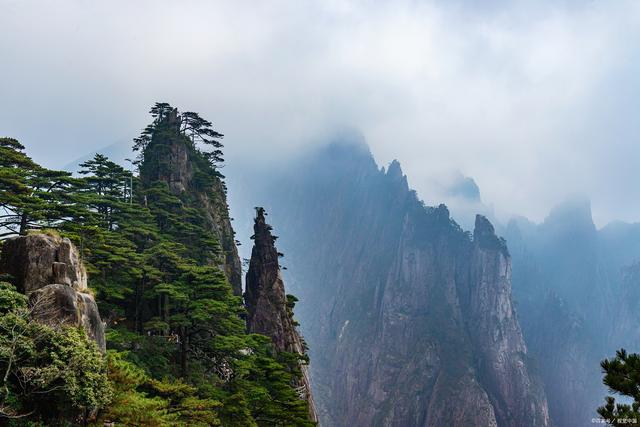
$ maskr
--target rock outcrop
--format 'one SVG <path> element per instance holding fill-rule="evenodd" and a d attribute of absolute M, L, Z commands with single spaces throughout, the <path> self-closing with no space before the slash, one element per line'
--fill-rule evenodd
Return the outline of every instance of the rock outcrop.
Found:
<path fill-rule="evenodd" d="M 498 238 L 485 217 L 477 217 L 474 234 L 466 233 L 451 219 L 446 206 L 426 207 L 410 189 L 397 161 L 392 163 L 387 171 L 378 168 L 365 145 L 337 144 L 313 156 L 260 192 L 272 201 L 271 209 L 288 256 L 287 282 L 300 298 L 297 312 L 310 347 L 312 381 L 322 426 L 550 426 L 545 394 L 531 368 L 511 297 L 510 257 L 504 241 Z"/>
<path fill-rule="evenodd" d="M 102 321 L 95 301 L 92 295 L 85 293 L 79 292 L 66 285 L 58 284 L 50 284 L 32 292 L 29 299 L 30 304 L 33 308 L 32 315 L 41 322 L 54 327 L 61 324 L 72 326 L 82 326 L 90 339 L 94 340 L 103 353 L 106 349 L 104 325 Z"/>
<path fill-rule="evenodd" d="M 144 162 L 141 166 L 141 178 L 144 185 L 149 185 L 155 181 L 165 181 L 173 194 L 197 199 L 197 205 L 202 208 L 207 219 L 207 225 L 217 238 L 222 252 L 222 259 L 210 260 L 220 265 L 232 287 L 235 295 L 242 296 L 242 267 L 235 240 L 235 235 L 229 215 L 225 184 L 219 176 L 215 178 L 211 187 L 206 189 L 199 188 L 196 183 L 198 179 L 194 164 L 194 148 L 186 143 L 180 132 L 180 118 L 175 108 L 164 120 L 162 124 L 168 131 L 158 132 L 160 136 L 150 142 L 150 146 L 154 144 L 163 146 L 163 150 L 157 150 L 155 162 L 162 164 L 162 168 L 148 168 Z"/>
<path fill-rule="evenodd" d="M 56 283 L 68 286 L 78 291 L 87 291 L 87 275 L 78 252 L 69 239 L 63 239 L 43 234 L 34 234 L 4 240 L 2 247 L 2 256 L 0 260 L 0 271 L 13 276 L 17 290 L 23 293 L 28 294 L 48 284 Z"/>
<path fill-rule="evenodd" d="M 254 244 L 251 257 L 249 269 L 246 276 L 245 304 L 247 309 L 247 329 L 249 333 L 256 333 L 270 337 L 277 351 L 294 353 L 305 355 L 306 351 L 304 342 L 296 327 L 291 304 L 287 299 L 279 265 L 279 254 L 275 246 L 275 237 L 271 232 L 271 226 L 266 223 L 264 209 L 257 207 L 253 236 Z M 299 392 L 300 396 L 308 401 L 310 419 L 317 423 L 317 417 L 309 378 L 308 365 L 301 364 L 302 377 L 297 380 L 295 385 Z"/>
<path fill-rule="evenodd" d="M 69 239 L 45 234 L 34 234 L 7 239 L 3 243 L 0 258 L 0 272 L 11 276 L 13 282 L 17 289 L 29 296 L 29 300 L 33 309 L 32 314 L 37 320 L 51 326 L 66 325 L 83 327 L 89 337 L 95 341 L 100 349 L 104 352 L 106 347 L 104 325 L 101 319 L 93 296 L 87 292 L 87 274 L 78 252 Z"/>
<path fill-rule="evenodd" d="M 483 384 L 487 385 L 489 396 L 496 411 L 496 418 L 501 426 L 520 426 L 520 420 L 530 420 L 530 425 L 542 426 L 550 424 L 547 403 L 541 388 L 529 375 L 526 358 L 527 350 L 521 329 L 515 314 L 511 296 L 511 262 L 505 241 L 496 237 L 493 227 L 487 219 L 477 215 L 473 238 L 470 272 L 470 285 L 464 310 L 470 338 L 479 356 L 479 370 Z"/>

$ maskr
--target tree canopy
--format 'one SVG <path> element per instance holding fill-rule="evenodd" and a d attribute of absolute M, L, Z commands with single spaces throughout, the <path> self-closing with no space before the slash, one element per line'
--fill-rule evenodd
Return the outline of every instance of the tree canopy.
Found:
<path fill-rule="evenodd" d="M 197 112 L 186 112 L 180 113 L 168 103 L 160 102 L 154 105 L 149 111 L 154 120 L 143 129 L 140 136 L 134 139 L 134 150 L 139 152 L 139 156 L 138 163 L 143 160 L 146 148 L 152 140 L 153 136 L 165 131 L 167 127 L 171 128 L 174 127 L 178 134 L 185 136 L 195 145 L 201 143 L 208 149 L 201 152 L 213 167 L 219 167 L 223 162 L 223 145 L 221 141 L 224 135 L 214 130 L 211 122 L 203 118 Z"/>
<path fill-rule="evenodd" d="M 70 173 L 62 171 L 53 171 L 42 167 L 33 162 L 24 152 L 24 148 L 17 140 L 10 138 L 0 138 L 0 238 L 16 235 L 25 235 L 29 230 L 56 226 L 64 221 L 74 217 L 82 217 L 87 213 L 80 207 L 74 204 L 73 193 L 78 187 L 79 181 L 71 177 Z"/>
<path fill-rule="evenodd" d="M 157 426 L 309 426 L 307 403 L 296 394 L 294 383 L 300 374 L 299 355 L 276 352 L 268 338 L 246 333 L 243 299 L 235 295 L 221 266 L 221 245 L 211 228 L 212 208 L 223 210 L 225 185 L 218 170 L 222 162 L 222 134 L 214 130 L 211 123 L 193 112 L 180 112 L 167 103 L 156 103 L 151 109 L 151 122 L 134 142 L 138 157 L 139 177 L 100 154 L 80 165 L 79 178 L 62 171 L 51 171 L 33 162 L 16 139 L 0 138 L 0 238 L 51 228 L 73 241 L 80 250 L 103 319 L 107 324 L 107 355 L 101 355 L 83 333 L 75 329 L 48 329 L 29 320 L 25 298 L 6 284 L 0 284 L 0 369 L 8 373 L 1 386 L 0 413 L 50 425 L 78 422 L 78 412 L 86 422 Z M 176 192 L 171 186 L 172 164 L 166 161 L 167 151 L 176 147 L 188 153 L 189 169 L 193 174 L 189 191 Z M 54 380 L 56 392 L 43 398 L 37 388 L 51 385 Z M 26 368 L 31 373 L 29 379 L 22 378 Z"/>

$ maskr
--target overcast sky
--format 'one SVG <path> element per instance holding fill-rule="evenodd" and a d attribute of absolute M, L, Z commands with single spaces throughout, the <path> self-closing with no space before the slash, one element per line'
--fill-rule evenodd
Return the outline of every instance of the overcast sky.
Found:
<path fill-rule="evenodd" d="M 493 206 L 498 214 L 517 213 L 540 221 L 552 206 L 570 194 L 581 193 L 590 196 L 598 225 L 613 219 L 640 221 L 640 1 L 491 1 L 479 6 L 473 1 L 220 1 L 58 1 L 0 0 L 0 134 L 19 138 L 37 161 L 54 168 L 97 148 L 134 137 L 148 122 L 147 110 L 154 101 L 167 101 L 182 109 L 198 111 L 224 133 L 228 160 L 261 161 L 300 152 L 342 126 L 360 129 L 381 165 L 399 158 L 411 184 L 428 203 L 438 203 L 434 182 L 458 172 L 476 179 L 484 202 Z"/>

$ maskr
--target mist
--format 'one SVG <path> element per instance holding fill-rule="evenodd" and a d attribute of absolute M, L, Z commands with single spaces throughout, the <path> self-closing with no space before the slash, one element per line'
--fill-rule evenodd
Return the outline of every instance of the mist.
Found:
<path fill-rule="evenodd" d="M 355 128 L 364 135 L 379 165 L 398 158 L 412 186 L 429 205 L 445 200 L 449 191 L 436 183 L 448 182 L 451 176 L 471 177 L 481 190 L 482 200 L 500 219 L 516 213 L 540 222 L 552 206 L 576 192 L 591 197 L 595 223 L 601 226 L 614 219 L 639 221 L 640 189 L 636 184 L 640 153 L 637 145 L 640 53 L 640 5 L 633 1 L 607 2 L 493 1 L 480 6 L 469 2 L 410 1 L 394 2 L 371 1 L 285 2 L 182 2 L 154 1 L 97 3 L 82 1 L 46 2 L 2 0 L 0 90 L 2 101 L 0 133 L 20 139 L 35 160 L 49 167 L 60 167 L 85 154 L 113 143 L 132 140 L 149 121 L 147 110 L 156 101 L 167 101 L 183 110 L 197 111 L 224 134 L 229 177 L 253 167 L 269 168 L 327 141 L 337 128 Z"/>

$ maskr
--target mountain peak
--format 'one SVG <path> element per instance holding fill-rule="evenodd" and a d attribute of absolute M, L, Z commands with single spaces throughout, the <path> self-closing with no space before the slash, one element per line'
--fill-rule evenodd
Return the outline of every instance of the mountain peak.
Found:
<path fill-rule="evenodd" d="M 246 276 L 246 288 L 245 299 L 247 311 L 247 332 L 260 334 L 270 337 L 276 351 L 294 353 L 302 357 L 306 356 L 305 343 L 296 329 L 296 323 L 293 318 L 293 310 L 296 299 L 290 295 L 286 295 L 284 283 L 281 276 L 278 258 L 283 255 L 276 250 L 275 243 L 276 237 L 271 234 L 272 227 L 266 223 L 264 207 L 257 207 L 254 225 L 254 245 L 252 252 L 249 269 Z M 298 366 L 302 374 L 295 377 L 294 382 L 296 389 L 300 390 L 301 396 L 309 405 L 309 416 L 311 420 L 318 421 L 312 395 L 307 364 L 300 362 Z"/>
<path fill-rule="evenodd" d="M 402 187 L 408 190 L 409 189 L 407 177 L 403 172 L 399 161 L 394 159 L 389 165 L 386 171 L 386 176 L 390 178 L 394 182 L 398 182 L 402 184 Z"/>
<path fill-rule="evenodd" d="M 394 159 L 389 165 L 387 171 L 387 175 L 393 178 L 402 178 L 403 176 L 403 172 L 400 164 L 398 160 Z"/>
<path fill-rule="evenodd" d="M 474 232 L 474 241 L 481 247 L 489 249 L 495 249 L 500 250 L 503 254 L 508 255 L 508 250 L 506 244 L 506 242 L 495 234 L 495 229 L 489 220 L 485 216 L 477 214 L 476 216 Z"/>
<path fill-rule="evenodd" d="M 454 178 L 453 181 L 446 190 L 448 196 L 459 198 L 474 202 L 481 202 L 480 190 L 474 179 L 458 173 Z"/>
<path fill-rule="evenodd" d="M 563 228 L 574 229 L 591 230 L 595 231 L 595 226 L 592 218 L 591 203 L 589 199 L 585 197 L 574 197 L 566 200 L 554 207 L 544 221 L 543 225 L 547 227 L 555 227 L 562 226 Z"/>

